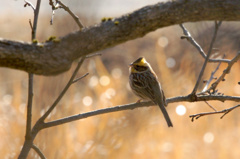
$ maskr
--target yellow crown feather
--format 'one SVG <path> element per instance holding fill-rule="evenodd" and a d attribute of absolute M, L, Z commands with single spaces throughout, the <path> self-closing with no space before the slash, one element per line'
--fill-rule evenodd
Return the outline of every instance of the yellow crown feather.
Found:
<path fill-rule="evenodd" d="M 142 57 L 138 58 L 135 62 L 132 63 L 135 65 L 144 66 L 148 66 L 148 63 L 144 57 Z"/>

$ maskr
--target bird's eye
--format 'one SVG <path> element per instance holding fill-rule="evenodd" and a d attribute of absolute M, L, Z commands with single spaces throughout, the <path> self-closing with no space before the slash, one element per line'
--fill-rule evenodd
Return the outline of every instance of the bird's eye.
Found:
<path fill-rule="evenodd" d="M 136 65 L 135 64 L 135 69 L 138 71 L 144 71 L 148 68 L 147 67 Z"/>

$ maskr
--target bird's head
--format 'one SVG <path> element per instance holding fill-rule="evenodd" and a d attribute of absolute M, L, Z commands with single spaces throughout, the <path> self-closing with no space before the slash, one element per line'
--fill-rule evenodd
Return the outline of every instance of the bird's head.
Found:
<path fill-rule="evenodd" d="M 139 58 L 135 61 L 130 64 L 130 71 L 131 73 L 135 73 L 144 72 L 151 68 L 149 64 L 144 57 L 141 57 Z"/>

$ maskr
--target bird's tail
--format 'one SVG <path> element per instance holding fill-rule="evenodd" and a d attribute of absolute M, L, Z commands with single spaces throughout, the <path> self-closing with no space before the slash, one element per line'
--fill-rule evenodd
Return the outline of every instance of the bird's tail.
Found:
<path fill-rule="evenodd" d="M 168 127 L 173 127 L 173 125 L 167 111 L 166 110 L 164 105 L 163 102 L 158 102 L 158 104 L 161 110 L 168 125 Z"/>

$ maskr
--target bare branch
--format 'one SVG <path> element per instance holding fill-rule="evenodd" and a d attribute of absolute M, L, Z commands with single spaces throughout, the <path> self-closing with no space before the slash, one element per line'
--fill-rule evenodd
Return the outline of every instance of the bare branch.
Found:
<path fill-rule="evenodd" d="M 26 0 L 25 1 L 24 7 L 29 6 L 33 9 L 34 12 L 35 10 L 35 9 L 34 5 L 30 2 Z"/>
<path fill-rule="evenodd" d="M 204 63 L 201 70 L 198 78 L 194 88 L 191 94 L 194 95 L 196 94 L 197 90 L 201 80 L 202 80 L 202 77 L 204 72 L 209 59 L 212 52 L 213 45 L 215 41 L 217 34 L 219 26 L 220 28 L 221 22 L 221 21 L 219 22 L 215 22 L 215 29 L 213 37 L 211 42 L 210 45 L 207 56 L 205 59 Z"/>
<path fill-rule="evenodd" d="M 220 117 L 222 120 L 223 117 L 234 109 L 240 107 L 240 105 L 236 105 L 236 106 L 226 109 L 220 111 L 210 112 L 200 113 L 192 115 L 189 116 L 191 119 L 193 123 L 194 119 L 196 120 L 201 117 L 203 116 L 217 114 L 224 114 Z"/>
<path fill-rule="evenodd" d="M 132 110 L 136 108 L 153 106 L 155 104 L 150 101 L 146 102 L 134 103 L 123 105 L 121 105 L 113 107 L 101 109 L 80 114 L 75 115 L 60 119 L 48 122 L 42 124 L 41 129 L 43 129 L 51 127 L 60 125 L 81 119 L 104 114 L 114 112 L 126 110 Z M 211 100 L 224 101 L 228 100 L 233 101 L 240 102 L 240 97 L 228 96 L 216 96 L 212 95 L 204 96 L 204 95 L 196 98 L 196 101 L 191 101 L 193 100 L 189 97 L 191 96 L 180 96 L 172 98 L 169 98 L 166 100 L 169 105 L 169 103 L 182 102 L 189 102 L 204 101 L 208 100 L 209 101 Z"/>
<path fill-rule="evenodd" d="M 181 36 L 181 39 L 187 39 L 187 41 L 189 41 L 199 52 L 201 56 L 205 59 L 207 58 L 207 56 L 203 49 L 202 48 L 195 40 L 191 35 L 189 31 L 185 28 L 183 24 L 180 24 L 181 29 L 182 28 L 184 35 L 185 36 Z M 230 61 L 231 60 L 223 59 L 209 59 L 208 62 L 213 62 L 215 63 L 220 62 L 229 63 Z"/>
<path fill-rule="evenodd" d="M 53 20 L 55 13 L 54 9 L 53 11 L 52 9 L 52 17 L 51 15 L 50 25 L 54 24 L 53 23 Z"/>
<path fill-rule="evenodd" d="M 229 73 L 230 73 L 230 71 L 234 63 L 235 63 L 239 60 L 240 56 L 240 50 L 235 57 L 231 60 L 230 59 L 230 63 L 229 63 L 227 68 L 223 71 L 222 75 L 213 83 L 212 84 L 210 88 L 203 92 L 197 94 L 199 95 L 204 94 L 204 93 L 212 91 L 212 95 L 213 94 L 216 92 L 216 88 L 220 82 L 224 80 L 225 76 Z"/>
<path fill-rule="evenodd" d="M 28 96 L 27 111 L 26 129 L 25 141 L 26 140 L 31 140 L 31 136 L 32 122 L 32 108 L 33 92 L 33 74 L 29 74 L 31 73 L 27 74 L 29 75 L 28 80 Z"/>
<path fill-rule="evenodd" d="M 228 65 L 228 67 L 224 70 L 222 74 L 211 86 L 210 90 L 215 90 L 219 83 L 225 78 L 226 74 L 229 74 L 232 67 L 234 63 L 238 61 L 240 57 L 240 50 L 237 54 L 231 61 Z"/>
<path fill-rule="evenodd" d="M 29 23 L 31 30 L 33 30 L 33 26 L 32 25 L 31 19 L 29 19 Z"/>
<path fill-rule="evenodd" d="M 79 17 L 72 12 L 69 8 L 70 7 L 68 7 L 59 0 L 57 0 L 57 6 L 59 4 L 61 7 L 62 8 L 70 14 L 75 21 L 79 27 L 80 31 L 83 27 L 84 29 L 84 27 L 80 20 L 79 21 Z"/>
<path fill-rule="evenodd" d="M 70 7 L 68 7 L 63 3 L 59 0 L 56 1 L 56 5 L 53 4 L 55 3 L 51 0 L 49 0 L 49 5 L 52 6 L 52 16 L 50 22 L 51 26 L 53 24 L 53 20 L 55 12 L 56 9 L 61 8 L 62 8 L 70 14 L 70 15 L 75 21 L 79 27 L 80 31 L 83 27 L 84 29 L 84 27 L 80 20 L 79 21 L 79 17 L 72 12 L 69 8 Z"/>
<path fill-rule="evenodd" d="M 215 108 L 206 101 L 205 102 L 209 107 L 215 111 L 217 111 Z"/>
<path fill-rule="evenodd" d="M 60 94 L 51 106 L 47 111 L 39 120 L 40 121 L 44 121 L 47 117 L 57 105 L 67 91 L 68 89 L 71 85 L 72 84 L 75 77 L 78 71 L 82 65 L 85 59 L 85 57 L 83 57 L 78 63 L 78 64 L 75 69 L 72 75 L 67 84 L 64 88 Z"/>
<path fill-rule="evenodd" d="M 46 158 L 39 148 L 35 145 L 33 143 L 32 147 L 40 157 L 42 159 L 46 159 Z"/>
<path fill-rule="evenodd" d="M 204 51 L 200 45 L 199 45 L 191 35 L 189 31 L 185 28 L 183 24 L 180 24 L 180 26 L 182 29 L 185 36 L 181 36 L 181 39 L 185 39 L 189 42 L 195 47 L 197 48 L 197 49 L 200 53 L 203 58 L 206 59 L 206 55 Z"/>
<path fill-rule="evenodd" d="M 215 73 L 216 73 L 220 66 L 222 62 L 219 62 L 219 63 L 216 68 L 211 74 L 210 78 L 209 79 L 206 83 L 205 87 L 203 88 L 202 92 L 205 92 L 207 89 L 209 85 L 212 81 L 214 78 Z M 223 58 L 224 60 L 225 55 L 224 53 L 222 60 Z"/>
<path fill-rule="evenodd" d="M 37 0 L 36 9 L 34 11 L 34 18 L 32 32 L 32 40 L 35 39 L 36 39 L 36 33 L 37 27 L 38 17 L 40 9 L 41 0 Z"/>
<path fill-rule="evenodd" d="M 88 73 L 87 73 L 82 76 L 72 81 L 72 84 L 79 81 L 80 80 L 90 74 Z"/>

